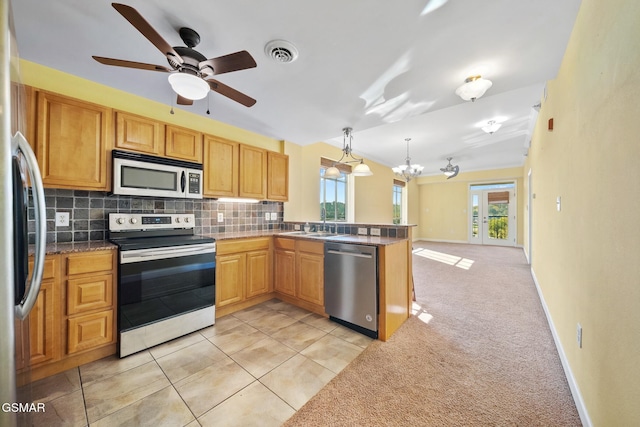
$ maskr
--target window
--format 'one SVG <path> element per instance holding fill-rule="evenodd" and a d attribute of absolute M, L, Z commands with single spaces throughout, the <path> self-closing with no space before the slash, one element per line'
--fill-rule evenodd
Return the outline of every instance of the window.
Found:
<path fill-rule="evenodd" d="M 395 180 L 394 178 L 393 187 L 393 223 L 398 224 L 402 223 L 403 204 L 403 200 L 402 195 L 405 184 L 403 181 Z"/>
<path fill-rule="evenodd" d="M 347 174 L 341 171 L 340 177 L 334 178 L 326 178 L 324 175 L 326 169 L 323 167 L 320 172 L 320 218 L 329 221 L 346 221 L 347 215 Z M 324 217 L 322 213 L 326 213 Z"/>

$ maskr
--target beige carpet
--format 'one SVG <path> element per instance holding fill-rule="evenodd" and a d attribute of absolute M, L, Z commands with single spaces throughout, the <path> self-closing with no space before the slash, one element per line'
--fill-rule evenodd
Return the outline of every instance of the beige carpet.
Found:
<path fill-rule="evenodd" d="M 418 315 L 409 318 L 387 343 L 375 341 L 289 420 L 285 426 L 581 426 L 580 421 L 523 252 L 518 248 L 415 242 L 414 247 L 414 274 Z"/>

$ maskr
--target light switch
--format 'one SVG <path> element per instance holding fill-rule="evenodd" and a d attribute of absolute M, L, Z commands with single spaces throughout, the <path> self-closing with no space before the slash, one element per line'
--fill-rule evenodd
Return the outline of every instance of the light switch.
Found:
<path fill-rule="evenodd" d="M 273 221 L 277 220 L 277 213 L 275 212 L 271 212 L 271 218 L 269 218 Z"/>

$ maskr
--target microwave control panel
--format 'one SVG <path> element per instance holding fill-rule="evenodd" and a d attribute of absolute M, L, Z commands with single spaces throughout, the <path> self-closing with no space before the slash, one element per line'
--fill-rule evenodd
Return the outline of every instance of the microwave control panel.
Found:
<path fill-rule="evenodd" d="M 188 186 L 188 193 L 191 194 L 200 194 L 201 182 L 201 174 L 199 173 L 195 173 L 189 172 L 188 175 L 189 175 Z"/>

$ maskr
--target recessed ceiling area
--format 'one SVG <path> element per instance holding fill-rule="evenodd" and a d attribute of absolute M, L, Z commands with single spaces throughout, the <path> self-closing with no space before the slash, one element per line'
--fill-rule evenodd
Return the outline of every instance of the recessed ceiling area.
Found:
<path fill-rule="evenodd" d="M 173 106 L 273 138 L 304 145 L 323 141 L 341 148 L 343 127 L 353 127 L 353 151 L 358 155 L 390 167 L 404 163 L 406 138 L 411 138 L 411 161 L 425 166 L 423 176 L 439 174 L 450 156 L 461 172 L 522 166 L 537 114 L 533 106 L 540 102 L 546 82 L 556 77 L 580 4 L 580 0 L 520 2 L 505 0 L 408 0 L 400 2 L 369 0 L 306 2 L 275 0 L 265 2 L 194 0 L 186 2 L 133 0 L 122 2 L 136 9 L 171 46 L 183 46 L 178 31 L 182 26 L 194 29 L 202 38 L 196 49 L 209 59 L 246 49 L 256 61 L 257 67 L 216 76 L 216 80 L 257 100 L 249 109 L 215 92 L 189 106 Z M 93 55 L 167 66 L 167 60 L 151 43 L 116 11 L 109 1 L 58 0 L 53 2 L 22 0 L 13 2 L 16 33 L 21 58 L 168 105 L 175 97 L 167 81 L 167 73 L 106 66 L 91 59 Z M 467 77 L 479 75 L 494 83 L 476 102 L 464 101 L 454 93 Z M 294 61 L 276 61 L 265 52 L 268 42 L 285 40 L 298 52 Z M 491 135 L 482 130 L 491 119 L 503 125 Z M 209 102 L 211 115 L 205 115 Z"/>

